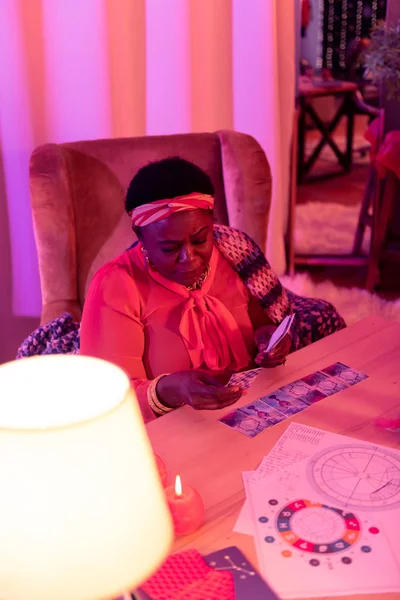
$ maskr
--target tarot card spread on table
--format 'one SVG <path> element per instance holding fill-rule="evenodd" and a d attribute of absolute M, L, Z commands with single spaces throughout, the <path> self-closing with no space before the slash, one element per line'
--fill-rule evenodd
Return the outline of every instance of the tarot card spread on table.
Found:
<path fill-rule="evenodd" d="M 264 402 L 265 402 L 270 406 L 275 408 L 282 413 L 287 417 L 291 416 L 296 413 L 301 411 L 305 409 L 304 403 L 300 400 L 296 398 L 292 398 L 281 389 L 280 389 L 275 392 L 263 398 Z"/>
<path fill-rule="evenodd" d="M 339 362 L 284 386 L 277 390 L 243 407 L 229 413 L 220 419 L 221 422 L 249 437 L 254 437 L 266 429 L 303 410 L 312 404 L 365 380 L 368 376 Z M 235 384 L 247 390 L 262 369 L 256 369 L 232 376 L 230 383 L 234 380 Z"/>
<path fill-rule="evenodd" d="M 283 420 L 286 416 L 274 408 L 268 405 L 261 399 L 260 399 L 242 408 L 232 412 L 220 419 L 221 422 L 238 431 L 250 437 L 254 437 L 263 430 Z"/>
<path fill-rule="evenodd" d="M 322 370 L 326 374 L 337 379 L 342 382 L 347 386 L 351 386 L 356 384 L 366 379 L 368 376 L 358 371 L 347 366 L 340 362 L 338 362 Z"/>

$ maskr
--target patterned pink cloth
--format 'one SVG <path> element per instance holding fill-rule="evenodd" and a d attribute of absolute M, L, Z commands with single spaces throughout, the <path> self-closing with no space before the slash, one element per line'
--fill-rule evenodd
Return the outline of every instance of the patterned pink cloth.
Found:
<path fill-rule="evenodd" d="M 235 596 L 233 574 L 227 571 L 217 571 L 208 566 L 200 554 L 195 550 L 188 550 L 169 557 L 161 567 L 141 588 L 154 600 L 234 600 Z"/>

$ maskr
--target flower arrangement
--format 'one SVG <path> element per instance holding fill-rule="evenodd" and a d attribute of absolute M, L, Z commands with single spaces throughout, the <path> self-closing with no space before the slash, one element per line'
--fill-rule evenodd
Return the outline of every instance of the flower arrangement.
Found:
<path fill-rule="evenodd" d="M 378 85 L 384 84 L 387 90 L 388 98 L 400 101 L 400 19 L 395 26 L 387 27 L 384 22 L 380 22 L 372 32 L 370 42 L 364 54 L 364 65 L 375 83 Z"/>

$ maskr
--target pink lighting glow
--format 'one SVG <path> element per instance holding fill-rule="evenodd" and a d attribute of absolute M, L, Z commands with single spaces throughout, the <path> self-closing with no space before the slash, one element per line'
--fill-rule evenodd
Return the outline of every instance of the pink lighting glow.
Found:
<path fill-rule="evenodd" d="M 23 37 L 18 2 L 0 2 L 0 53 L 3 58 L 0 79 L 0 130 L 1 150 L 5 182 L 5 189 L 8 200 L 8 211 L 12 259 L 12 305 L 14 314 L 20 316 L 33 316 L 40 313 L 41 301 L 39 285 L 36 252 L 33 236 L 29 196 L 28 167 L 30 153 L 34 146 L 29 100 L 28 83 L 26 72 Z"/>
<path fill-rule="evenodd" d="M 148 135 L 180 133 L 188 133 L 191 129 L 190 88 L 189 2 L 185 0 L 146 0 L 146 71 L 147 93 L 147 116 L 146 129 Z"/>
<path fill-rule="evenodd" d="M 277 2 L 233 0 L 233 75 L 234 129 L 248 133 L 257 139 L 265 151 L 270 164 L 273 177 L 273 186 L 266 252 L 269 260 L 278 273 L 283 273 L 285 266 L 285 255 L 283 233 L 286 227 L 288 190 L 289 179 L 288 172 L 290 140 L 294 105 L 294 35 L 294 3 L 290 0 L 281 0 Z"/>
<path fill-rule="evenodd" d="M 50 0 L 43 0 L 43 17 L 45 48 L 46 89 L 47 109 L 52 141 L 59 142 L 106 137 L 112 136 L 110 97 L 108 80 L 109 74 L 107 42 L 106 12 L 105 5 L 97 0 L 70 0 L 66 2 Z"/>
<path fill-rule="evenodd" d="M 267 252 L 270 261 L 280 274 L 284 269 L 283 235 L 286 223 L 289 154 L 294 92 L 294 10 L 292 0 L 269 1 L 261 0 L 130 0 L 0 0 L 0 49 L 3 60 L 0 76 L 0 140 L 5 183 L 5 197 L 0 197 L 4 213 L 8 213 L 11 245 L 12 265 L 6 264 L 7 279 L 12 279 L 13 311 L 16 316 L 39 316 L 41 303 L 36 251 L 33 235 L 29 196 L 29 157 L 33 149 L 40 144 L 100 138 L 183 133 L 194 131 L 213 131 L 232 128 L 254 136 L 266 151 L 274 182 Z"/>

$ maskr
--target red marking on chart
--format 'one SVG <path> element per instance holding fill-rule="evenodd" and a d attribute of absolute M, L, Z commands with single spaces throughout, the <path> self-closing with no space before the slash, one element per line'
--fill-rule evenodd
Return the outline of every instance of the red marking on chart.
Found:
<path fill-rule="evenodd" d="M 302 509 L 306 508 L 306 505 L 304 501 L 302 500 L 298 500 L 294 502 L 285 507 L 295 512 Z"/>
<path fill-rule="evenodd" d="M 309 552 L 314 552 L 314 544 L 310 543 L 300 538 L 292 545 L 302 550 Z"/>
<path fill-rule="evenodd" d="M 373 534 L 377 534 L 379 533 L 379 529 L 376 527 L 370 527 L 369 530 L 370 533 Z"/>
<path fill-rule="evenodd" d="M 359 520 L 353 519 L 349 520 L 345 520 L 346 526 L 348 530 L 360 530 L 360 525 L 358 521 Z"/>

